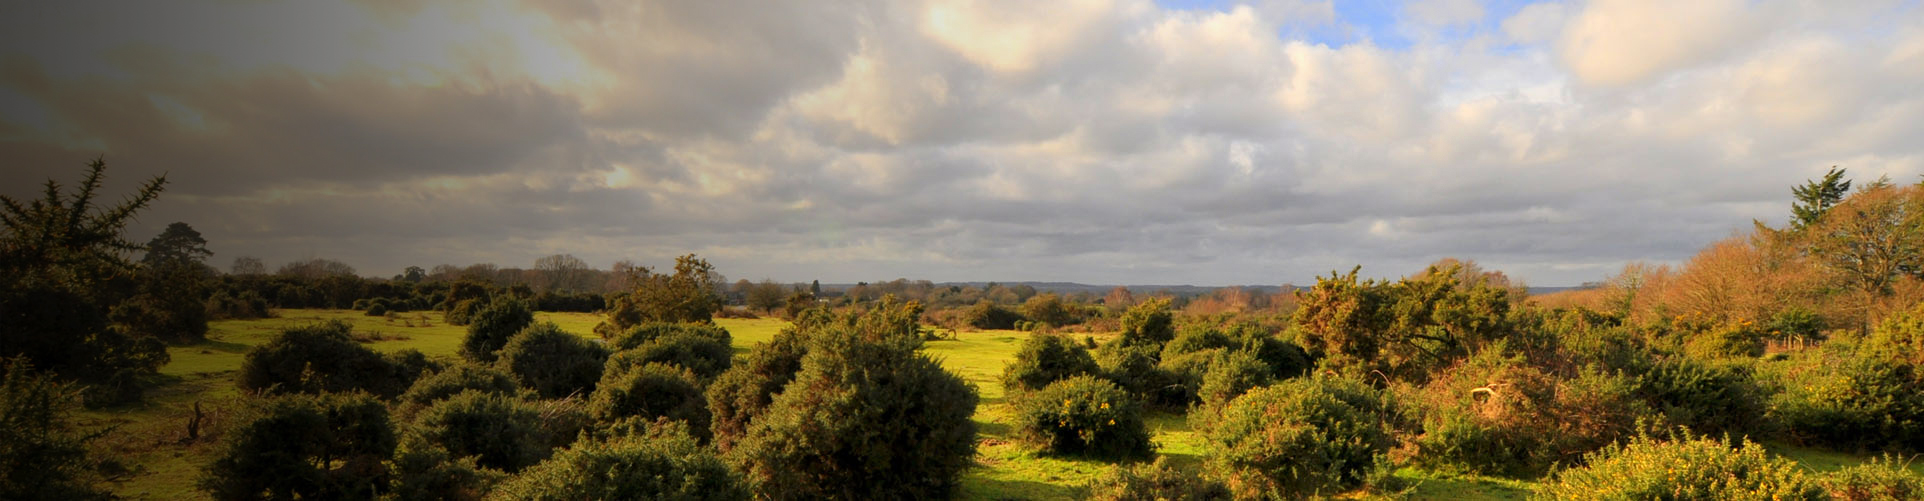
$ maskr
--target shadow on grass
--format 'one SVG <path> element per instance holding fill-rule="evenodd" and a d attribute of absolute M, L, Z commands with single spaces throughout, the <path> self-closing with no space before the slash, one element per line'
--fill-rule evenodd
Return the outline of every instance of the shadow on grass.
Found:
<path fill-rule="evenodd" d="M 181 348 L 195 348 L 230 353 L 244 353 L 252 347 L 246 344 L 220 340 L 209 339 L 200 342 L 182 345 Z"/>
<path fill-rule="evenodd" d="M 1528 499 L 1533 492 L 1519 481 L 1468 476 L 1432 475 L 1405 469 L 1395 475 L 1411 483 L 1416 487 L 1408 498 L 1417 500 L 1494 499 Z"/>
<path fill-rule="evenodd" d="M 976 500 L 1035 500 L 1078 499 L 1086 494 L 1081 487 L 1054 484 L 1031 480 L 1008 480 L 977 478 L 966 478 L 959 499 Z"/>

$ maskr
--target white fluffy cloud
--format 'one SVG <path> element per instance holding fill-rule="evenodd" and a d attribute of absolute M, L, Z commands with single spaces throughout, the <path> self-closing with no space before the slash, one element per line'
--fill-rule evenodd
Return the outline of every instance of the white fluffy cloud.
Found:
<path fill-rule="evenodd" d="M 206 233 L 220 257 L 338 257 L 380 274 L 406 266 L 485 261 L 521 266 L 546 253 L 572 252 L 602 266 L 622 257 L 658 263 L 688 251 L 711 257 L 731 276 L 791 280 L 1069 280 L 1097 283 L 1305 283 L 1320 273 L 1362 263 L 1375 275 L 1405 274 L 1444 255 L 1472 259 L 1543 285 L 1593 281 L 1629 260 L 1676 260 L 1754 219 L 1782 220 L 1790 186 L 1838 164 L 1860 177 L 1910 179 L 1924 172 L 1924 12 L 1912 2 L 1602 1 L 1503 6 L 1456 0 L 1411 1 L 1388 19 L 1345 18 L 1331 2 L 1263 1 L 1192 10 L 1141 0 L 870 0 L 847 2 L 505 1 L 486 2 L 23 4 L 0 8 L 0 150 L 11 159 L 0 191 L 16 197 L 43 178 L 69 179 L 83 161 L 104 153 L 119 184 L 166 171 L 174 185 L 137 232 L 184 220 Z M 1359 30 L 1420 34 L 1406 46 L 1339 35 Z"/>

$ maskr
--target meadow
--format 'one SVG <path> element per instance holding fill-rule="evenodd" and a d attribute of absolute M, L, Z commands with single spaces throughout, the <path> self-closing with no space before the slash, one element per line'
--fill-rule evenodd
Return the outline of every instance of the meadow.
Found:
<path fill-rule="evenodd" d="M 120 465 L 113 484 L 114 493 L 132 499 L 205 499 L 194 483 L 213 452 L 231 408 L 245 403 L 234 382 L 247 349 L 272 339 L 283 328 L 333 320 L 350 322 L 366 346 L 384 352 L 416 349 L 432 357 L 454 357 L 467 328 L 445 324 L 436 313 L 409 313 L 370 318 L 359 311 L 288 309 L 271 319 L 213 321 L 206 342 L 169 347 L 171 362 L 161 369 L 161 382 L 141 404 L 84 411 L 80 417 L 85 425 L 109 431 L 95 446 Z M 1015 443 L 1000 375 L 1029 333 L 1009 330 L 961 331 L 952 338 L 928 342 L 923 350 L 975 387 L 982 400 L 973 417 L 978 427 L 977 465 L 963 477 L 961 499 L 1057 499 L 1081 497 L 1083 486 L 1115 465 L 1102 460 L 1056 457 L 1034 453 Z M 1410 499 L 1521 499 L 1529 496 L 1536 483 L 1495 477 L 1448 475 L 1406 467 L 1395 474 L 1411 484 Z M 1154 413 L 1148 421 L 1158 453 L 1183 470 L 1200 469 L 1206 451 L 1182 414 Z M 1814 471 L 1830 471 L 1864 462 L 1867 457 L 1766 442 L 1770 450 Z M 786 320 L 766 319 L 719 319 L 715 322 L 731 333 L 738 356 L 772 337 L 788 324 Z M 537 322 L 552 322 L 569 332 L 587 337 L 601 317 L 593 313 L 537 313 Z M 198 437 L 189 437 L 186 424 L 195 416 L 197 405 L 204 425 Z M 1924 475 L 1924 465 L 1913 463 L 1910 468 Z M 1102 341 L 1112 334 L 1093 334 Z"/>

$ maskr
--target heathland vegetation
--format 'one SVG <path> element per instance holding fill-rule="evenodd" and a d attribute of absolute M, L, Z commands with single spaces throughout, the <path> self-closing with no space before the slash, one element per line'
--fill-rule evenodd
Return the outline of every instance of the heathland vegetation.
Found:
<path fill-rule="evenodd" d="M 1924 452 L 1924 190 L 1879 180 L 1854 187 L 1842 169 L 1794 188 L 1788 225 L 1755 224 L 1674 267 L 1639 263 L 1583 289 L 1541 295 L 1475 262 L 1448 258 L 1396 280 L 1365 279 L 1356 267 L 1277 293 L 1243 287 L 1185 296 L 1118 287 L 1104 295 L 1042 292 L 1026 285 L 942 285 L 904 280 L 843 286 L 726 280 L 709 262 L 689 254 L 660 270 L 625 262 L 600 271 L 567 254 L 540 258 L 531 269 L 443 265 L 369 279 L 340 261 L 309 259 L 269 270 L 259 259 L 240 257 L 224 272 L 206 264 L 214 245 L 180 222 L 143 244 L 124 235 L 128 222 L 162 193 L 166 180 L 155 178 L 115 205 L 99 203 L 104 166 L 96 161 L 77 187 L 48 183 L 39 200 L 4 200 L 0 217 L 0 499 L 182 498 L 249 499 L 860 499 L 941 498 L 1250 499 L 1314 497 L 1620 499 L 1920 499 L 1924 481 L 1907 455 Z"/>

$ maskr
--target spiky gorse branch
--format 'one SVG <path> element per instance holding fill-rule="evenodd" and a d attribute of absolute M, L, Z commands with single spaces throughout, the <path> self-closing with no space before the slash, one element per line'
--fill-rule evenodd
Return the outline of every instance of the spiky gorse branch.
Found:
<path fill-rule="evenodd" d="M 90 282 L 111 277 L 131 270 L 126 254 L 144 249 L 141 245 L 125 238 L 123 232 L 136 213 L 157 199 L 167 182 L 164 175 L 147 180 L 138 190 L 115 205 L 100 207 L 94 199 L 105 178 L 103 159 L 97 158 L 89 163 L 89 171 L 73 193 L 66 193 L 58 182 L 50 179 L 45 183 L 40 199 L 24 202 L 0 195 L 0 269 L 15 280 L 39 279 Z"/>

